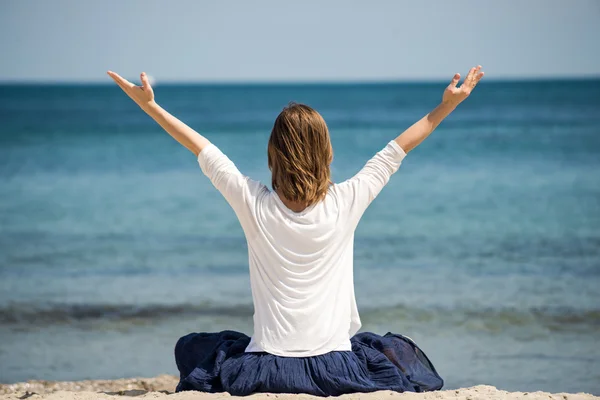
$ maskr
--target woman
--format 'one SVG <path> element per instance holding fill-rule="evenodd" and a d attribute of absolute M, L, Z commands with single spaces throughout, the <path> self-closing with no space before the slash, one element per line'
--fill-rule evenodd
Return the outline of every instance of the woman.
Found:
<path fill-rule="evenodd" d="M 233 208 L 242 226 L 248 243 L 250 276 L 254 306 L 254 333 L 251 338 L 239 332 L 193 333 L 180 338 L 175 347 L 175 356 L 181 379 L 176 391 L 193 390 L 213 392 L 227 391 L 233 395 L 247 395 L 254 392 L 305 393 L 324 396 L 381 390 L 408 391 L 439 390 L 444 383 L 426 356 L 410 338 L 396 334 L 356 333 L 361 325 L 354 296 L 353 277 L 353 253 L 354 231 L 365 210 L 397 170 L 406 154 L 422 142 L 471 92 L 482 77 L 481 65 L 471 69 L 462 85 L 457 87 L 461 75 L 456 74 L 444 92 L 440 105 L 389 143 L 369 161 L 356 176 L 340 184 L 330 183 L 330 169 L 333 153 L 326 123 L 316 111 L 306 105 L 290 104 L 277 116 L 268 144 L 268 162 L 272 175 L 272 191 L 262 184 L 245 177 L 222 152 L 205 138 L 171 115 L 157 104 L 147 76 L 141 73 L 142 86 L 136 86 L 109 70 L 109 75 L 138 105 L 180 143 L 195 154 L 202 170 Z"/>

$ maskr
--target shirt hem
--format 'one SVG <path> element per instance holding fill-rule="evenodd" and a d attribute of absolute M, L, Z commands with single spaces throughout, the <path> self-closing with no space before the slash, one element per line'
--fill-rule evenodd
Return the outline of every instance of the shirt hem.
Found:
<path fill-rule="evenodd" d="M 396 153 L 396 154 L 398 157 L 399 161 L 401 161 L 405 158 L 407 154 L 406 153 L 398 143 L 394 140 L 393 140 L 391 141 L 390 141 L 388 145 L 389 145 L 393 148 Z"/>
<path fill-rule="evenodd" d="M 249 350 L 250 345 L 246 348 L 245 352 L 251 353 L 256 352 L 266 352 L 277 356 L 294 358 L 307 357 L 317 356 L 325 354 L 330 352 L 337 351 L 352 351 L 352 347 L 349 338 L 347 342 L 336 346 L 327 347 L 314 351 L 295 351 L 291 352 L 287 351 L 283 351 L 272 348 L 261 343 L 253 343 L 253 348 Z"/>

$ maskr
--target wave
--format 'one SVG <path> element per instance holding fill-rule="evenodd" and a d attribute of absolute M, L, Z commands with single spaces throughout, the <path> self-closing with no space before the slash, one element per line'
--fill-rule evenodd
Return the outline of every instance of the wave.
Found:
<path fill-rule="evenodd" d="M 521 329 L 530 331 L 536 328 L 540 328 L 549 332 L 594 333 L 600 330 L 600 309 L 578 309 L 567 307 L 534 307 L 528 308 L 506 307 L 465 307 L 445 308 L 441 307 L 423 308 L 415 308 L 397 305 L 393 307 L 367 310 L 360 314 L 364 324 L 377 324 L 383 321 L 408 321 L 412 325 L 421 325 L 434 323 L 443 327 L 450 326 L 459 327 L 469 331 L 486 331 L 491 333 L 505 331 L 509 329 Z"/>
<path fill-rule="evenodd" d="M 251 316 L 253 311 L 253 305 L 218 306 L 207 303 L 191 304 L 152 304 L 142 305 L 120 304 L 50 304 L 42 306 L 23 303 L 14 303 L 0 309 L 0 325 L 31 324 L 56 324 L 83 321 L 105 320 L 110 321 L 145 320 L 158 320 L 184 316 L 221 316 L 237 318 Z"/>
<path fill-rule="evenodd" d="M 425 308 L 411 307 L 401 304 L 393 306 L 361 309 L 360 314 L 364 325 L 390 324 L 392 322 L 406 326 L 430 324 L 459 327 L 468 330 L 496 332 L 514 328 L 528 329 L 536 327 L 555 332 L 597 332 L 600 328 L 600 309 L 585 309 L 540 307 L 526 308 L 507 307 L 501 308 L 480 308 L 458 307 L 453 308 L 433 307 Z M 253 312 L 252 304 L 220 305 L 210 303 L 162 305 L 156 304 L 139 305 L 123 304 L 43 304 L 13 303 L 0 308 L 0 326 L 20 326 L 29 325 L 42 326 L 100 321 L 133 322 L 157 322 L 174 318 L 227 317 L 232 318 L 251 319 Z"/>

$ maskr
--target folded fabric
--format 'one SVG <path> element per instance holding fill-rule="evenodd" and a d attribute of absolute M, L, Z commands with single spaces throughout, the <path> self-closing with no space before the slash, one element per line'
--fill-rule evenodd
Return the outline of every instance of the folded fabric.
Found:
<path fill-rule="evenodd" d="M 425 354 L 410 338 L 397 334 L 388 333 L 383 336 L 367 332 L 358 334 L 351 338 L 352 351 L 336 351 L 309 357 L 283 357 L 261 352 L 244 352 L 251 338 L 246 335 L 232 330 L 213 333 L 191 333 L 179 339 L 175 347 L 175 358 L 180 374 L 180 381 L 175 391 L 196 390 L 206 392 L 227 392 L 232 395 L 243 396 L 257 392 L 280 393 L 303 393 L 321 396 L 336 396 L 348 393 L 384 390 L 419 392 L 442 389 L 443 381 Z"/>

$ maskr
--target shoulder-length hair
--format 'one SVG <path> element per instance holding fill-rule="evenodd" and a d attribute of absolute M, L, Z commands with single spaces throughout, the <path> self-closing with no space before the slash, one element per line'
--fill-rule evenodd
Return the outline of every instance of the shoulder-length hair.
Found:
<path fill-rule="evenodd" d="M 307 207 L 323 199 L 331 183 L 330 178 L 330 167 L 333 157 L 333 153 L 327 126 L 321 115 L 309 106 L 295 103 L 290 103 L 278 116 L 274 124 L 268 144 L 268 164 L 272 174 L 272 187 L 290 201 L 305 203 Z"/>

